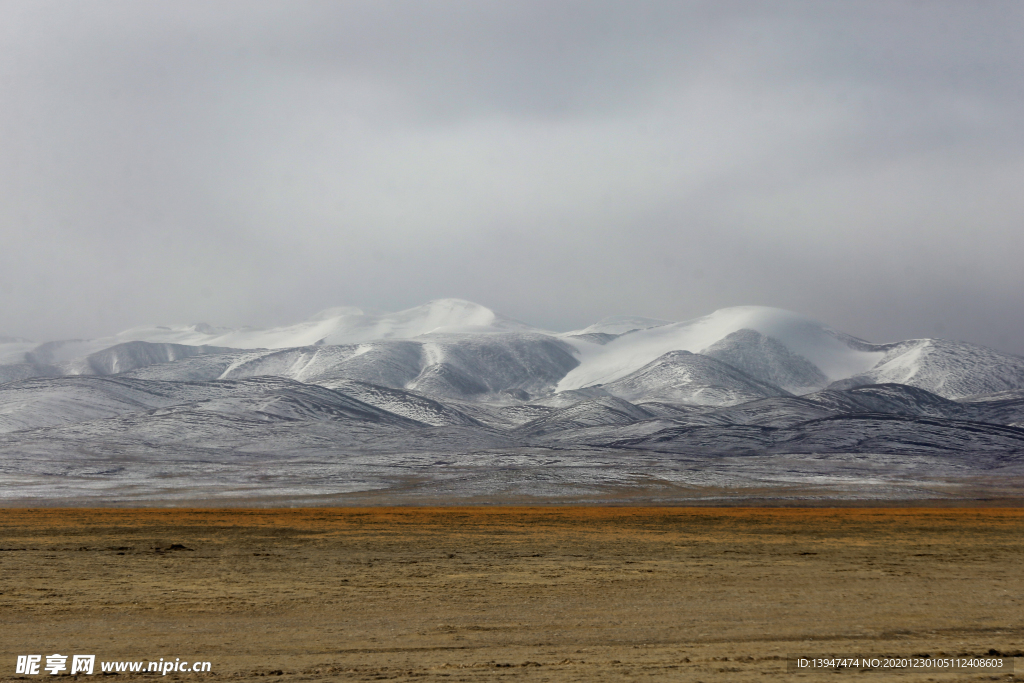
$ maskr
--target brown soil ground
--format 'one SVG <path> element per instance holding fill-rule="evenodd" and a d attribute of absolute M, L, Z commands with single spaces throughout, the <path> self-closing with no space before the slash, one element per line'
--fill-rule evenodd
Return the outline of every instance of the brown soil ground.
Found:
<path fill-rule="evenodd" d="M 14 680 L 17 654 L 97 654 L 97 660 L 208 660 L 214 677 L 288 681 L 365 680 L 470 681 L 763 681 L 771 679 L 943 681 L 1009 678 L 978 673 L 786 673 L 787 654 L 823 655 L 1020 654 L 1024 642 L 1024 510 L 1011 508 L 925 509 L 497 508 L 493 507 L 252 510 L 0 509 L 0 680 Z M 170 673 L 163 680 L 208 678 L 212 675 Z"/>

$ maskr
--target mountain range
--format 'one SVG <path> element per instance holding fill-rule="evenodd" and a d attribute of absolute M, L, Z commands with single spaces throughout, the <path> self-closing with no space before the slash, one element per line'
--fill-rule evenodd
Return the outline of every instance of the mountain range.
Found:
<path fill-rule="evenodd" d="M 967 343 L 933 338 L 878 344 L 855 338 L 798 313 L 758 306 L 732 307 L 684 322 L 621 316 L 566 333 L 537 329 L 465 300 L 444 299 L 396 313 L 368 313 L 352 307 L 328 309 L 298 324 L 268 329 L 214 327 L 206 324 L 138 327 L 100 339 L 37 342 L 0 336 L 0 497 L 12 504 L 59 500 L 70 503 L 242 501 L 434 500 L 616 500 L 647 496 L 671 502 L 717 493 L 727 497 L 757 490 L 759 496 L 916 497 L 1015 495 L 1024 469 L 1024 358 Z"/>

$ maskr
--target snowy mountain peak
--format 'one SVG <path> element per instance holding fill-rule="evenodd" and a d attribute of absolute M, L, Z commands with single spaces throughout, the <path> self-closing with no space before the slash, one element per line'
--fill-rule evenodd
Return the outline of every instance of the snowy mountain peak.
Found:
<path fill-rule="evenodd" d="M 868 384 L 895 383 L 918 387 L 948 398 L 959 398 L 979 394 L 985 394 L 1024 389 L 1024 358 L 1002 353 L 976 345 L 939 339 L 915 339 L 885 346 L 887 351 L 875 366 L 864 372 L 835 382 L 831 388 L 844 389 Z"/>
<path fill-rule="evenodd" d="M 687 321 L 639 330 L 600 345 L 580 339 L 567 338 L 579 351 L 581 363 L 559 383 L 559 390 L 573 389 L 610 382 L 623 377 L 670 351 L 681 350 L 702 353 L 739 331 L 750 330 L 757 333 L 757 339 L 768 338 L 777 350 L 785 350 L 786 354 L 775 353 L 777 357 L 787 355 L 803 367 L 793 371 L 796 375 L 817 378 L 816 382 L 806 388 L 823 388 L 828 381 L 865 372 L 876 364 L 884 355 L 883 349 L 876 350 L 869 344 L 837 332 L 810 317 L 782 309 L 760 306 L 740 306 L 720 309 L 708 315 Z"/>
<path fill-rule="evenodd" d="M 113 336 L 87 342 L 90 353 L 113 345 L 135 341 L 249 349 L 265 348 L 272 349 L 311 346 L 317 344 L 354 344 L 383 339 L 408 339 L 431 333 L 448 332 L 491 332 L 532 329 L 525 325 L 498 315 L 484 306 L 460 299 L 438 299 L 416 307 L 393 313 L 369 313 L 359 308 L 346 306 L 326 309 L 299 323 L 263 329 L 245 327 L 236 329 L 215 327 L 204 323 L 173 326 L 143 326 L 130 329 Z"/>
<path fill-rule="evenodd" d="M 397 319 L 426 328 L 420 334 L 428 333 L 443 328 L 478 327 L 489 327 L 495 324 L 507 322 L 489 308 L 469 301 L 453 298 L 431 300 L 425 304 L 392 314 Z"/>
<path fill-rule="evenodd" d="M 396 312 L 373 315 L 367 314 L 345 314 L 334 318 L 337 327 L 322 338 L 326 344 L 351 344 L 383 339 L 409 339 L 435 333 L 484 333 L 517 330 L 528 331 L 533 329 L 521 323 L 500 316 L 487 307 L 463 299 L 448 298 L 434 300 L 422 305 Z"/>

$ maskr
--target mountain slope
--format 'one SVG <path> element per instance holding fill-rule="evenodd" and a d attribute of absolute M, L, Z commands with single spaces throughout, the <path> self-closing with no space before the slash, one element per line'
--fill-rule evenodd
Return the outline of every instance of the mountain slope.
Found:
<path fill-rule="evenodd" d="M 839 389 L 868 384 L 895 383 L 921 388 L 950 399 L 974 395 L 1024 389 L 1024 358 L 1003 353 L 968 343 L 934 339 L 921 339 L 893 344 L 874 367 L 848 378 L 838 381 L 832 386 Z"/>
<path fill-rule="evenodd" d="M 677 418 L 687 424 L 700 425 L 733 424 L 778 427 L 790 427 L 817 419 L 846 415 L 867 415 L 882 414 L 921 417 L 933 417 L 963 420 L 976 420 L 979 412 L 969 407 L 918 388 L 900 385 L 890 384 L 867 386 L 843 391 L 827 390 L 799 397 L 781 397 L 756 400 L 729 407 L 701 411 L 696 414 L 682 415 Z"/>
<path fill-rule="evenodd" d="M 171 393 L 175 387 L 118 378 L 74 377 L 75 378 L 31 379 L 0 385 L 0 433 L 35 428 L 68 424 L 149 410 L 157 407 L 173 405 L 179 400 Z"/>
<path fill-rule="evenodd" d="M 1018 390 L 973 396 L 959 401 L 970 410 L 976 420 L 986 422 L 1024 427 L 1024 390 Z"/>
<path fill-rule="evenodd" d="M 334 382 L 326 382 L 322 385 L 393 414 L 402 416 L 430 426 L 451 426 L 456 425 L 486 428 L 484 423 L 456 408 L 416 393 L 353 380 L 339 380 Z"/>
<path fill-rule="evenodd" d="M 220 355 L 216 360 L 191 358 L 172 364 L 157 365 L 132 372 L 134 377 L 168 379 L 233 379 L 270 375 L 330 386 L 344 380 L 353 380 L 440 397 L 468 400 L 496 398 L 528 400 L 533 395 L 550 393 L 559 379 L 577 363 L 570 346 L 563 341 L 546 335 L 508 332 L 482 335 L 460 334 L 435 334 L 421 340 L 384 340 L 356 345 L 303 347 L 260 351 L 237 351 Z"/>
<path fill-rule="evenodd" d="M 808 453 L 916 455 L 949 453 L 1002 456 L 1015 461 L 1024 456 L 1024 429 L 962 421 L 892 415 L 852 415 L 821 418 L 783 428 L 749 425 L 671 427 L 644 437 L 628 437 L 599 444 L 688 454 L 701 453 L 708 455 L 782 453 Z"/>
<path fill-rule="evenodd" d="M 523 425 L 515 431 L 520 435 L 539 436 L 554 432 L 603 425 L 627 425 L 638 421 L 653 418 L 653 414 L 624 400 L 612 397 L 607 397 L 594 400 L 585 401 L 569 407 L 560 409 Z"/>
<path fill-rule="evenodd" d="M 780 387 L 791 393 L 802 394 L 828 384 L 828 379 L 817 366 L 801 356 L 794 353 L 779 341 L 751 329 L 742 329 L 730 334 L 703 350 L 701 354 L 724 362 L 765 383 Z"/>
<path fill-rule="evenodd" d="M 759 381 L 728 364 L 707 356 L 691 353 L 687 351 L 670 351 L 627 376 L 601 386 L 603 390 L 622 399 L 635 401 L 640 399 L 698 405 L 729 405 L 772 396 L 786 396 L 788 392 L 767 383 Z"/>
<path fill-rule="evenodd" d="M 363 402 L 341 391 L 281 378 L 264 377 L 233 381 L 193 382 L 167 382 L 118 377 L 78 376 L 58 378 L 39 378 L 0 385 L 0 433 L 76 424 L 129 415 L 164 414 L 168 411 L 210 411 L 228 415 L 244 415 L 254 419 L 313 420 L 347 418 L 367 422 L 380 422 L 405 426 L 423 424 Z"/>

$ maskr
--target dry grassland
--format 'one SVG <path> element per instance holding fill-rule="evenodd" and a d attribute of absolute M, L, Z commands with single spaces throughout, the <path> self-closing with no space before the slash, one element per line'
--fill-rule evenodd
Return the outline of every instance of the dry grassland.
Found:
<path fill-rule="evenodd" d="M 778 678 L 806 680 L 917 681 L 988 680 L 992 675 L 916 673 L 786 674 L 786 654 L 1019 654 L 1024 642 L 1024 509 L 850 509 L 502 508 L 490 507 L 244 510 L 21 509 L 0 511 L 0 680 L 14 679 L 16 654 L 91 653 L 99 660 L 211 660 L 215 677 L 289 681 L 763 681 Z M 171 673 L 161 678 L 199 680 L 211 675 Z"/>

